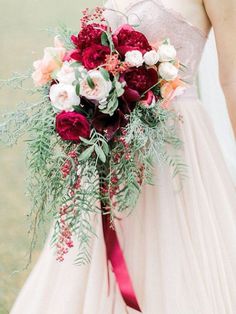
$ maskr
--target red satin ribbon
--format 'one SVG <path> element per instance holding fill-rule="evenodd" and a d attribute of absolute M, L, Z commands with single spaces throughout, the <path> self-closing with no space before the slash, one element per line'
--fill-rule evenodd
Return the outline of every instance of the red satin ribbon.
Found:
<path fill-rule="evenodd" d="M 134 290 L 125 260 L 119 242 L 115 229 L 110 226 L 110 214 L 102 214 L 103 230 L 105 243 L 106 247 L 107 259 L 111 263 L 113 271 L 115 275 L 117 283 L 118 283 L 121 294 L 127 306 L 128 306 L 140 312 L 142 312 L 138 303 Z"/>

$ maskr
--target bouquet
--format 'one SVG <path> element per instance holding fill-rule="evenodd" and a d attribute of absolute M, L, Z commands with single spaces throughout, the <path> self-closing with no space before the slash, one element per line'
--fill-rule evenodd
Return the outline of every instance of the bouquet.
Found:
<path fill-rule="evenodd" d="M 117 241 L 113 221 L 119 213 L 129 214 L 135 207 L 143 184 L 153 184 L 153 171 L 156 161 L 168 163 L 174 175 L 184 176 L 184 166 L 177 152 L 183 145 L 177 134 L 179 115 L 171 106 L 171 100 L 186 88 L 178 73 L 185 68 L 178 60 L 176 50 L 168 38 L 160 38 L 159 45 L 150 43 L 145 35 L 127 23 L 122 25 L 117 30 L 112 30 L 103 13 L 104 9 L 98 6 L 94 10 L 84 9 L 81 21 L 81 29 L 78 34 L 61 27 L 54 40 L 54 47 L 45 48 L 43 58 L 34 62 L 34 68 L 30 75 L 18 75 L 7 81 L 1 81 L 2 85 L 13 83 L 14 87 L 21 87 L 28 76 L 33 78 L 34 86 L 29 92 L 41 95 L 39 102 L 21 104 L 16 112 L 4 114 L 0 127 L 1 141 L 12 144 L 22 135 L 26 133 L 28 146 L 27 161 L 30 169 L 29 184 L 29 191 L 32 201 L 31 215 L 33 236 L 38 225 L 48 215 L 53 216 L 55 222 L 52 243 L 56 248 L 58 261 L 63 261 L 65 255 L 74 244 L 73 238 L 77 239 L 79 244 L 76 262 L 81 265 L 90 261 L 89 247 L 90 239 L 95 233 L 91 220 L 92 215 L 99 214 L 103 216 L 105 238 L 110 237 Z"/>

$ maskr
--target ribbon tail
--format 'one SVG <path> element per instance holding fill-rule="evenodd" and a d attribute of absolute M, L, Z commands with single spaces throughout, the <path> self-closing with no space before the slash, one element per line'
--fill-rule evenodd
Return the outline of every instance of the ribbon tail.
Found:
<path fill-rule="evenodd" d="M 110 227 L 110 216 L 108 211 L 106 214 L 102 214 L 102 218 L 104 238 L 106 247 L 107 259 L 111 262 L 112 268 L 122 296 L 127 306 L 136 310 L 137 311 L 142 312 L 138 303 L 134 289 L 132 283 L 128 270 L 120 244 L 115 229 Z"/>

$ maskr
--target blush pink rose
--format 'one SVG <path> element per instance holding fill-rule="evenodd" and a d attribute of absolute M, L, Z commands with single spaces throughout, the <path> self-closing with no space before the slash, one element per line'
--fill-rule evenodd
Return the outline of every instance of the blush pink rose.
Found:
<path fill-rule="evenodd" d="M 32 77 L 34 81 L 35 86 L 42 86 L 52 80 L 52 75 L 54 71 L 61 68 L 62 64 L 66 51 L 67 50 L 63 47 L 48 47 L 44 49 L 44 54 L 43 59 L 35 61 L 33 64 L 35 70 L 32 75 Z"/>

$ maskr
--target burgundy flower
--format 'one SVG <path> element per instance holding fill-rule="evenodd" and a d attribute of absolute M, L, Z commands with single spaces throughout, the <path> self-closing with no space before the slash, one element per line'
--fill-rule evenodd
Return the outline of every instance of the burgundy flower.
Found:
<path fill-rule="evenodd" d="M 91 70 L 89 69 L 93 69 L 99 66 L 105 62 L 106 55 L 109 55 L 110 53 L 110 49 L 109 47 L 95 44 L 85 49 L 82 54 L 82 62 L 86 69 Z"/>
<path fill-rule="evenodd" d="M 63 140 L 76 142 L 80 142 L 79 136 L 87 138 L 89 138 L 90 132 L 90 125 L 86 117 L 83 115 L 79 113 L 75 112 L 68 112 L 62 111 L 61 113 L 57 114 L 56 119 L 56 130 L 57 132 Z"/>
<path fill-rule="evenodd" d="M 125 91 L 122 97 L 124 101 L 128 103 L 133 102 L 135 102 L 141 99 L 142 94 L 149 89 L 158 82 L 158 75 L 156 70 L 152 68 L 147 69 L 143 66 L 144 67 L 135 68 L 131 68 L 126 71 L 121 78 L 121 80 L 126 82 Z"/>
<path fill-rule="evenodd" d="M 101 24 L 95 23 L 91 23 L 93 24 L 89 24 L 82 29 L 77 36 L 73 35 L 71 36 L 71 40 L 74 44 L 76 48 L 76 50 L 71 55 L 72 58 L 76 60 L 81 61 L 82 57 L 82 54 L 84 50 L 94 44 L 101 44 L 101 36 L 103 32 L 103 30 L 107 30 L 107 26 Z"/>
<path fill-rule="evenodd" d="M 119 108 L 115 111 L 113 115 L 111 117 L 109 114 L 105 114 L 99 111 L 99 109 L 97 108 L 94 115 L 92 122 L 93 125 L 96 130 L 100 133 L 105 135 L 108 140 L 111 140 L 114 135 L 120 128 L 125 126 L 126 125 L 128 121 L 124 114 Z"/>
<path fill-rule="evenodd" d="M 149 90 L 144 96 L 140 102 L 144 107 L 149 107 L 153 102 L 153 100 L 157 99 L 157 98 L 151 90 Z"/>
<path fill-rule="evenodd" d="M 123 57 L 125 56 L 126 52 L 133 50 L 138 50 L 144 54 L 146 52 L 152 49 L 146 37 L 141 33 L 135 30 L 134 28 L 127 24 L 126 24 L 124 25 L 123 25 L 117 29 L 113 36 L 113 40 L 115 47 L 117 50 L 121 55 Z"/>

